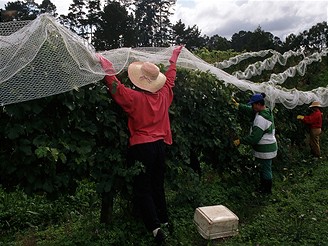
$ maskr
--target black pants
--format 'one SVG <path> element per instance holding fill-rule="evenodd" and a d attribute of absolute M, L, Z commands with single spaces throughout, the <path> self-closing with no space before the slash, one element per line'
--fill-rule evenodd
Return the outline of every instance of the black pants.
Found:
<path fill-rule="evenodd" d="M 166 203 L 164 187 L 165 159 L 165 144 L 163 140 L 159 140 L 159 141 L 131 146 L 128 151 L 128 160 L 130 165 L 134 164 L 137 161 L 141 162 L 146 170 L 135 176 L 133 189 L 135 205 L 139 209 L 146 228 L 151 231 L 161 226 L 159 224 L 168 222 L 167 208 Z"/>

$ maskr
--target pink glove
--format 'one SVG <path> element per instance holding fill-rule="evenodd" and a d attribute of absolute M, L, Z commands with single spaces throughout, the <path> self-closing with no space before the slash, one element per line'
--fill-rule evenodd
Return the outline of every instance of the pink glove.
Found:
<path fill-rule="evenodd" d="M 102 67 L 106 74 L 108 74 L 112 75 L 116 73 L 113 67 L 113 64 L 108 60 L 104 57 L 99 54 L 97 54 L 95 55 L 99 58 L 99 62 L 100 62 Z"/>
<path fill-rule="evenodd" d="M 176 62 L 181 51 L 184 46 L 182 45 L 179 46 L 173 50 L 172 56 L 171 57 L 169 61 L 171 63 L 176 63 Z"/>

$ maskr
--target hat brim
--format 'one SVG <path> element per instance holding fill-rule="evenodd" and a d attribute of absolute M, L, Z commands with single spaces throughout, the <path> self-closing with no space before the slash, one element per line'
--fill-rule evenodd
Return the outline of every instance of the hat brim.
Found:
<path fill-rule="evenodd" d="M 312 102 L 310 106 L 309 107 L 309 108 L 316 107 L 322 108 L 320 107 L 322 107 L 319 101 L 316 101 Z"/>
<path fill-rule="evenodd" d="M 162 73 L 160 72 L 158 76 L 155 80 L 150 80 L 150 81 L 144 78 L 141 68 L 144 62 L 134 62 L 129 65 L 128 70 L 128 74 L 129 78 L 134 85 L 139 88 L 143 90 L 145 90 L 154 93 L 161 89 L 164 85 L 166 80 L 166 76 Z"/>
<path fill-rule="evenodd" d="M 254 101 L 250 101 L 246 104 L 251 105 L 257 102 L 261 101 L 262 100 L 258 100 Z"/>

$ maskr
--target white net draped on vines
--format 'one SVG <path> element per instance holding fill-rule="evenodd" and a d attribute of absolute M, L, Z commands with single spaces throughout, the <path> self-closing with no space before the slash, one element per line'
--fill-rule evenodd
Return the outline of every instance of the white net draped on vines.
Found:
<path fill-rule="evenodd" d="M 17 21 L 0 23 L 0 104 L 4 105 L 21 102 L 66 92 L 101 80 L 105 75 L 98 61 L 95 49 L 83 39 L 66 28 L 49 15 L 42 15 L 32 21 Z M 313 62 L 320 62 L 323 56 L 327 56 L 327 49 L 321 52 L 306 56 L 300 51 L 291 51 L 281 54 L 273 50 L 267 50 L 242 54 L 225 61 L 213 64 L 209 64 L 195 56 L 184 47 L 176 65 L 185 68 L 211 72 L 226 85 L 231 84 L 244 91 L 263 92 L 267 94 L 267 99 L 272 108 L 277 103 L 281 103 L 286 107 L 290 109 L 303 104 L 308 104 L 315 100 L 320 101 L 323 106 L 328 106 L 328 88 L 322 87 L 309 91 L 301 91 L 294 89 L 287 89 L 282 86 L 288 77 L 293 77 L 297 74 L 303 76 L 306 71 L 306 67 Z M 149 61 L 154 63 L 167 65 L 174 47 L 167 48 L 122 48 L 99 52 L 105 57 L 112 62 L 116 73 L 126 70 L 129 64 L 134 61 Z M 294 67 L 289 67 L 281 74 L 271 74 L 270 80 L 262 83 L 256 83 L 249 80 L 254 76 L 259 75 L 265 70 L 272 70 L 277 63 L 284 66 L 291 56 L 302 56 L 302 61 Z M 251 57 L 264 57 L 270 54 L 271 56 L 262 61 L 250 65 L 243 71 L 237 71 L 231 74 L 221 70 Z"/>

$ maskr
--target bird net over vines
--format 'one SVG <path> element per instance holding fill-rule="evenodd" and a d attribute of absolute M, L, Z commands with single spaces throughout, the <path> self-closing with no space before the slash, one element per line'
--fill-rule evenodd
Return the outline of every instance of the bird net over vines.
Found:
<path fill-rule="evenodd" d="M 17 21 L 0 23 L 0 105 L 6 105 L 35 99 L 69 91 L 101 80 L 105 74 L 98 60 L 95 49 L 82 38 L 64 27 L 51 16 L 45 14 L 32 21 Z M 301 51 L 291 51 L 281 54 L 273 50 L 245 53 L 231 58 L 225 61 L 213 64 L 209 64 L 191 53 L 188 49 L 183 48 L 178 60 L 177 66 L 189 69 L 196 69 L 213 73 L 225 85 L 233 85 L 244 91 L 263 92 L 267 94 L 266 98 L 272 108 L 277 103 L 281 103 L 286 107 L 290 109 L 303 104 L 308 104 L 315 100 L 320 101 L 322 106 L 328 106 L 328 87 L 321 87 L 308 91 L 300 91 L 296 89 L 289 89 L 282 87 L 288 77 L 293 77 L 297 74 L 303 76 L 308 65 L 314 62 L 320 62 L 323 56 L 327 56 L 327 49 L 307 56 Z M 122 48 L 98 52 L 112 62 L 116 74 L 126 70 L 129 64 L 134 61 L 148 61 L 158 64 L 168 65 L 168 61 L 175 47 L 153 48 Z M 296 66 L 290 67 L 280 74 L 272 74 L 268 81 L 260 83 L 251 82 L 253 76 L 260 75 L 263 70 L 271 71 L 277 63 L 284 66 L 290 56 L 301 56 L 302 60 Z M 264 60 L 250 65 L 243 71 L 238 71 L 230 74 L 222 70 L 251 57 L 265 57 L 269 57 Z"/>

